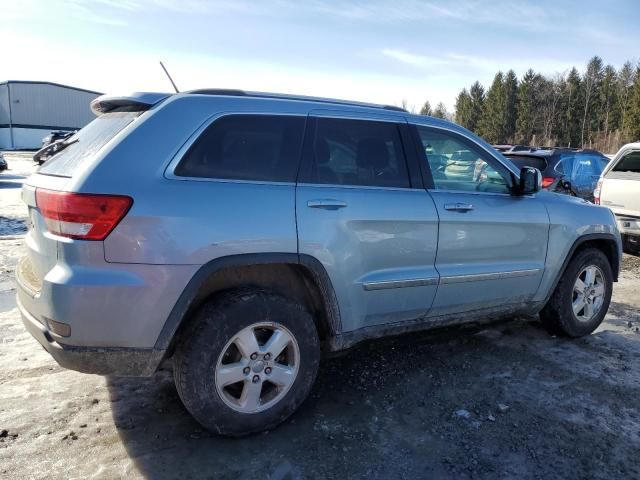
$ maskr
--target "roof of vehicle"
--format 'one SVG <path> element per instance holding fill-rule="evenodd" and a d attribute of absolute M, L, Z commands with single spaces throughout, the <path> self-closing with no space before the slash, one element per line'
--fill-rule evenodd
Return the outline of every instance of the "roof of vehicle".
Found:
<path fill-rule="evenodd" d="M 619 153 L 626 150 L 633 150 L 640 149 L 640 142 L 634 142 L 623 145 L 616 154 L 617 157 Z"/>
<path fill-rule="evenodd" d="M 623 154 L 631 150 L 640 150 L 640 142 L 632 142 L 622 146 L 609 162 L 602 175 L 603 176 L 616 166 L 622 158 Z"/>
<path fill-rule="evenodd" d="M 503 155 L 507 157 L 547 157 L 551 156 L 555 153 L 550 150 L 529 150 L 525 151 L 503 152 Z"/>
<path fill-rule="evenodd" d="M 409 113 L 405 109 L 395 106 L 328 98 L 263 92 L 255 92 L 232 89 L 197 89 L 179 93 L 182 95 L 206 95 L 229 96 L 300 101 L 357 107 L 380 109 L 405 113 Z M 159 102 L 174 94 L 151 92 L 136 92 L 132 94 L 122 96 L 102 95 L 91 102 L 91 109 L 96 114 L 105 113 L 116 108 L 128 106 L 133 106 L 143 109 L 147 109 Z"/>
<path fill-rule="evenodd" d="M 516 156 L 545 157 L 549 157 L 565 153 L 588 153 L 595 154 L 605 157 L 602 153 L 596 150 L 590 149 L 579 149 L 560 147 L 554 147 L 552 148 L 546 147 L 528 151 L 524 151 L 506 152 L 502 154 L 508 157 L 511 156 Z"/>
<path fill-rule="evenodd" d="M 152 92 L 137 92 L 122 96 L 103 95 L 91 101 L 91 110 L 98 115 L 117 109 L 130 109 L 134 111 L 144 111 L 165 100 L 193 96 L 211 96 L 247 98 L 253 98 L 265 101 L 279 100 L 317 104 L 319 109 L 324 105 L 338 107 L 346 107 L 364 112 L 397 116 L 400 121 L 408 120 L 415 124 L 441 128 L 456 132 L 471 138 L 482 145 L 489 151 L 494 152 L 499 155 L 488 143 L 463 127 L 447 120 L 423 115 L 413 114 L 400 107 L 353 101 L 319 97 L 259 92 L 252 92 L 229 89 L 200 89 L 175 94 Z M 510 162 L 506 167 L 517 175 L 517 169 Z"/>

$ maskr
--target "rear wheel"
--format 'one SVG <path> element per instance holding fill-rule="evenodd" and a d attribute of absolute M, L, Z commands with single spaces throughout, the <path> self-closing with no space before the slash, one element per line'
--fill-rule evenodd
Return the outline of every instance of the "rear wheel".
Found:
<path fill-rule="evenodd" d="M 182 337 L 175 354 L 174 375 L 177 390 L 186 408 L 204 427 L 220 434 L 238 436 L 272 428 L 292 414 L 307 396 L 314 382 L 319 362 L 319 341 L 313 320 L 303 307 L 282 297 L 255 290 L 227 293 L 204 305 L 188 330 Z"/>
<path fill-rule="evenodd" d="M 601 250 L 591 248 L 581 251 L 572 259 L 560 280 L 551 298 L 540 314 L 543 324 L 553 333 L 574 337 L 578 337 L 590 334 L 599 326 L 606 314 L 611 300 L 613 281 L 612 270 L 607 258 Z"/>

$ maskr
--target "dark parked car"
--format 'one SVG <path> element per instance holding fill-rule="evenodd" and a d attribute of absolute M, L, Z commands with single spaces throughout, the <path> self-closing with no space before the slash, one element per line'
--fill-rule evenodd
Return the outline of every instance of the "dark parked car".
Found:
<path fill-rule="evenodd" d="M 538 168 L 543 173 L 542 187 L 548 190 L 577 196 L 592 202 L 594 201 L 593 193 L 601 173 L 609 162 L 609 158 L 594 150 L 580 150 L 556 148 L 552 149 L 540 149 L 524 152 L 502 153 L 518 167 L 528 166 Z"/>
<path fill-rule="evenodd" d="M 55 142 L 66 138 L 75 133 L 75 131 L 55 130 L 52 131 L 46 136 L 43 139 L 41 148 L 45 147 Z"/>
<path fill-rule="evenodd" d="M 535 146 L 519 145 L 503 144 L 493 145 L 495 149 L 504 154 L 512 153 L 517 152 L 526 152 L 533 151 L 539 149 Z"/>
<path fill-rule="evenodd" d="M 8 169 L 8 165 L 2 153 L 0 153 L 0 171 L 4 171 L 4 170 Z"/>

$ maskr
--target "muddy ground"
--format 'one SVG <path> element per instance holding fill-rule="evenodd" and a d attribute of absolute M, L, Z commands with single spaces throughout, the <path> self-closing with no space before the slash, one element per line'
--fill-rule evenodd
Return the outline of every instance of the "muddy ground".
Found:
<path fill-rule="evenodd" d="M 367 343 L 355 348 L 346 355 L 323 362 L 312 396 L 292 418 L 276 430 L 242 439 L 219 438 L 204 432 L 180 404 L 169 370 L 161 371 L 151 379 L 111 379 L 62 370 L 23 329 L 15 303 L 14 267 L 21 250 L 25 211 L 19 200 L 19 186 L 32 167 L 28 161 L 9 157 L 10 171 L 0 173 L 0 478 L 189 478 L 246 479 L 349 478 L 411 479 L 416 478 L 640 478 L 640 258 L 626 256 L 609 315 L 596 333 L 584 339 L 570 340 L 548 336 L 535 319 L 517 319 L 481 328 L 458 328 Z"/>

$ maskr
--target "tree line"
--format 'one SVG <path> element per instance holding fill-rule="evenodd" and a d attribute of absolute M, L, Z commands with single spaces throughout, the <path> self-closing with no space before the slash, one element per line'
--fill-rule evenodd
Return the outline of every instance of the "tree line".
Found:
<path fill-rule="evenodd" d="M 522 144 L 544 146 L 559 146 L 596 149 L 605 152 L 614 152 L 625 143 L 640 140 L 640 63 L 634 65 L 628 61 L 618 70 L 611 65 L 605 65 L 600 57 L 594 56 L 588 63 L 583 75 L 574 67 L 566 73 L 546 76 L 529 69 L 519 80 L 513 70 L 496 74 L 491 85 L 487 91 L 477 80 L 469 89 L 465 88 L 457 95 L 453 120 L 495 144 Z M 444 118 L 448 117 L 445 106 L 440 102 L 434 111 L 427 101 L 419 113 Z"/>

